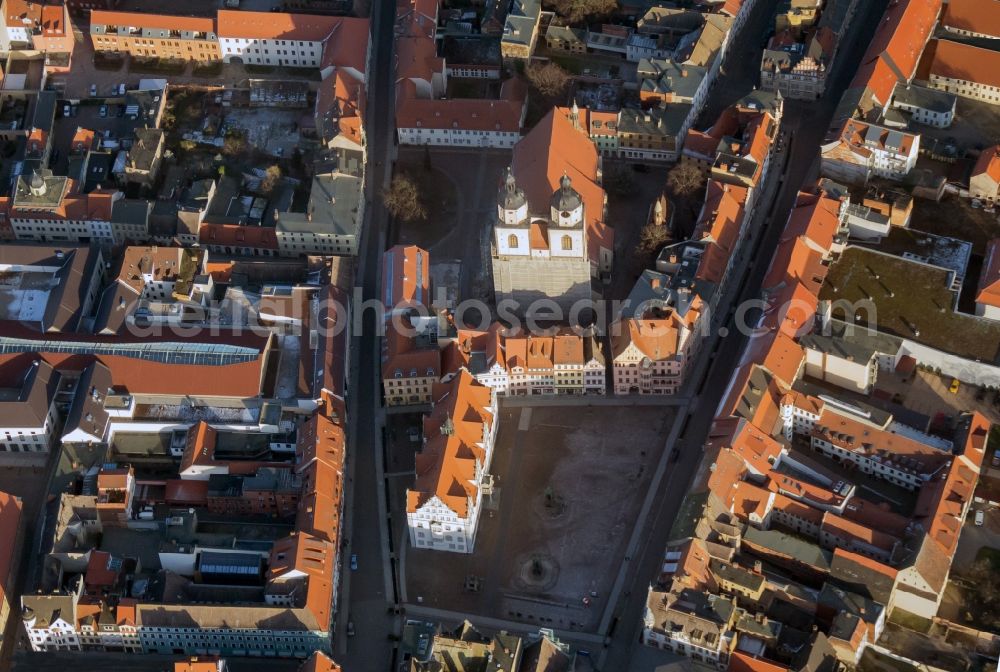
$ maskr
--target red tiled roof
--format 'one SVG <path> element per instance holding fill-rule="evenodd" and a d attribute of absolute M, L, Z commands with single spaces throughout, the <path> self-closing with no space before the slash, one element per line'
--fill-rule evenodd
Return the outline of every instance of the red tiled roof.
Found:
<path fill-rule="evenodd" d="M 950 40 L 938 40 L 930 68 L 930 74 L 951 79 L 968 81 L 992 87 L 1000 87 L 1000 52 Z"/>
<path fill-rule="evenodd" d="M 22 503 L 20 498 L 0 491 L 0 534 L 5 541 L 0 552 L 0 604 L 5 604 L 10 598 L 6 593 L 11 581 L 11 570 L 14 563 L 14 553 L 18 550 L 15 543 L 18 536 L 22 509 Z"/>
<path fill-rule="evenodd" d="M 734 651 L 730 658 L 727 672 L 789 672 L 791 668 L 760 658 L 752 657 L 739 651 Z"/>
<path fill-rule="evenodd" d="M 271 250 L 278 250 L 278 245 L 275 230 L 269 227 L 203 223 L 199 228 L 199 240 L 202 245 L 225 246 L 236 248 L 251 248 Z"/>
<path fill-rule="evenodd" d="M 217 33 L 220 38 L 277 39 L 321 42 L 330 37 L 335 29 L 342 21 L 341 17 L 286 13 L 282 12 L 260 12 L 241 10 L 219 10 L 217 16 L 218 28 Z"/>
<path fill-rule="evenodd" d="M 976 302 L 995 307 L 1000 307 L 1000 237 L 990 241 L 988 245 L 981 274 Z"/>
<path fill-rule="evenodd" d="M 944 11 L 941 23 L 947 27 L 988 35 L 995 37 L 1000 37 L 1000 0 L 949 0 L 944 6 Z"/>
<path fill-rule="evenodd" d="M 216 18 L 194 17 L 152 13 L 109 11 L 95 9 L 90 12 L 90 25 L 99 25 L 129 26 L 141 28 L 154 28 L 171 30 L 216 33 Z"/>

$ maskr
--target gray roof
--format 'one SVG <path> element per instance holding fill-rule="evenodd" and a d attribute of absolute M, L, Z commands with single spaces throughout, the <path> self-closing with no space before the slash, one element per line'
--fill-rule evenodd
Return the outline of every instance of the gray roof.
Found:
<path fill-rule="evenodd" d="M 58 386 L 59 376 L 48 362 L 37 358 L 28 365 L 28 370 L 17 375 L 22 376 L 19 387 L 9 388 L 12 394 L 6 395 L 0 389 L 0 421 L 7 427 L 40 427 L 45 424 L 47 415 Z"/>
<path fill-rule="evenodd" d="M 805 348 L 857 362 L 868 362 L 876 353 L 894 354 L 899 351 L 902 339 L 861 326 L 856 326 L 839 320 L 831 319 L 824 334 L 822 329 L 803 335 L 800 339 L 800 344 Z"/>
<path fill-rule="evenodd" d="M 16 208 L 34 209 L 43 208 L 53 209 L 59 206 L 67 189 L 68 177 L 54 175 L 50 169 L 39 169 L 30 173 L 24 173 L 18 176 L 12 205 Z"/>
<path fill-rule="evenodd" d="M 620 133 L 633 133 L 651 135 L 675 136 L 679 134 L 692 109 L 692 105 L 688 103 L 671 103 L 646 111 L 630 108 L 623 108 L 619 115 L 618 127 Z"/>
<path fill-rule="evenodd" d="M 663 93 L 670 93 L 683 98 L 693 98 L 699 88 L 707 73 L 707 68 L 701 66 L 677 63 L 670 59 L 641 59 L 637 68 L 637 79 L 642 90 Z"/>
<path fill-rule="evenodd" d="M 31 127 L 49 132 L 52 130 L 54 122 L 56 106 L 58 95 L 55 91 L 42 91 L 38 94 Z"/>
<path fill-rule="evenodd" d="M 116 223 L 148 225 L 149 216 L 153 206 L 152 202 L 145 199 L 131 198 L 123 198 L 114 202 L 112 209 L 111 223 Z"/>
<path fill-rule="evenodd" d="M 941 113 L 954 112 L 957 98 L 954 94 L 915 85 L 897 86 L 894 91 L 893 98 L 896 103 L 925 109 Z"/>
<path fill-rule="evenodd" d="M 362 179 L 341 173 L 331 173 L 314 176 L 306 212 L 282 212 L 278 218 L 277 228 L 278 232 L 310 232 L 320 234 L 357 235 L 361 224 L 358 214 L 361 197 Z"/>
<path fill-rule="evenodd" d="M 134 170 L 150 171 L 164 140 L 164 134 L 162 130 L 156 129 L 139 128 L 135 130 L 135 140 L 127 155 L 128 160 L 127 167 Z"/>
<path fill-rule="evenodd" d="M 799 537 L 776 530 L 761 530 L 748 525 L 743 534 L 744 541 L 791 557 L 802 563 L 825 570 L 829 569 L 832 559 L 832 553 L 816 544 Z"/>
<path fill-rule="evenodd" d="M 52 274 L 43 317 L 41 321 L 30 326 L 41 331 L 53 330 L 68 332 L 81 330 L 82 310 L 96 266 L 102 259 L 100 252 L 84 246 L 67 246 L 59 247 L 6 243 L 0 246 L 0 265 L 15 265 L 56 270 L 43 272 Z M 4 296 L 0 291 L 0 300 Z"/>

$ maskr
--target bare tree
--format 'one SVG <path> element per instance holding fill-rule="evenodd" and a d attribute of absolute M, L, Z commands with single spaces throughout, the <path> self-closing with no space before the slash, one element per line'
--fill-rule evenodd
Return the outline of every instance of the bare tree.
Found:
<path fill-rule="evenodd" d="M 638 186 L 635 181 L 632 170 L 619 164 L 611 167 L 604 172 L 603 185 L 608 193 L 617 196 L 629 196 L 635 194 Z"/>
<path fill-rule="evenodd" d="M 428 213 L 417 184 L 413 179 L 406 175 L 401 174 L 394 177 L 388 189 L 384 190 L 382 194 L 384 204 L 391 216 L 407 222 L 426 219 Z"/>
<path fill-rule="evenodd" d="M 282 177 L 282 172 L 279 166 L 275 165 L 272 165 L 266 169 L 265 174 L 260 183 L 260 191 L 265 194 L 269 194 L 273 191 L 280 181 Z"/>
<path fill-rule="evenodd" d="M 694 164 L 688 163 L 679 163 L 670 170 L 667 177 L 667 184 L 673 194 L 684 197 L 691 196 L 701 189 L 705 181 L 705 176 Z"/>
<path fill-rule="evenodd" d="M 645 256 L 652 255 L 658 253 L 661 247 L 671 240 L 670 230 L 666 225 L 650 222 L 645 225 L 640 233 L 640 239 L 636 251 L 638 255 Z"/>
<path fill-rule="evenodd" d="M 529 65 L 525 72 L 533 87 L 546 97 L 554 98 L 564 93 L 569 84 L 571 77 L 569 73 L 557 64 L 551 61 L 542 65 Z"/>

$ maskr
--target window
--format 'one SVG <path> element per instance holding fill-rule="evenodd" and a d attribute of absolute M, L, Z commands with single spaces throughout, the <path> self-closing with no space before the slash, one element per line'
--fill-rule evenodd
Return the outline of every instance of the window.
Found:
<path fill-rule="evenodd" d="M 564 235 L 561 240 L 561 247 L 563 251 L 571 251 L 573 248 L 573 242 L 571 237 L 567 235 Z"/>
<path fill-rule="evenodd" d="M 515 234 L 510 234 L 508 237 L 508 246 L 513 249 L 514 248 L 518 248 L 519 245 L 518 238 Z"/>

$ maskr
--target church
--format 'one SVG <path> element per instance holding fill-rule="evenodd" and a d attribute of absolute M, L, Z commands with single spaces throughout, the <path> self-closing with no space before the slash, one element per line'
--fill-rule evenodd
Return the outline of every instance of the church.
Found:
<path fill-rule="evenodd" d="M 613 229 L 603 224 L 607 198 L 601 184 L 601 160 L 591 140 L 571 117 L 553 111 L 515 147 L 512 167 L 507 169 L 497 196 L 497 213 L 492 244 L 492 267 L 496 302 L 514 300 L 519 305 L 510 307 L 515 314 L 525 314 L 534 300 L 550 299 L 560 306 L 566 319 L 575 302 L 595 298 L 593 283 L 610 277 L 613 254 Z"/>

